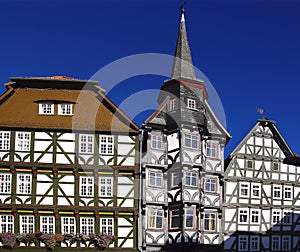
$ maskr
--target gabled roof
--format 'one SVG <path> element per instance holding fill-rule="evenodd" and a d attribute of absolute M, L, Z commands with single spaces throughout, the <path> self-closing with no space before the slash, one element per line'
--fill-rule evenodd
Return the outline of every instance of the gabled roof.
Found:
<path fill-rule="evenodd" d="M 290 159 L 297 159 L 291 149 L 288 145 L 283 137 L 275 125 L 275 122 L 270 120 L 266 118 L 263 118 L 258 120 L 256 124 L 254 126 L 243 139 L 229 155 L 226 159 L 225 162 L 225 167 L 229 164 L 233 157 L 241 148 L 247 141 L 250 137 L 260 126 L 267 127 L 269 128 L 273 135 L 273 137 L 283 153 L 285 154 L 285 161 L 289 160 Z M 300 163 L 299 161 L 295 161 L 299 163 Z"/>
<path fill-rule="evenodd" d="M 56 76 L 56 77 L 12 78 L 10 82 L 5 85 L 7 90 L 0 98 L 0 128 L 12 128 L 72 131 L 72 130 L 85 131 L 120 132 L 125 133 L 138 133 L 139 127 L 122 112 L 105 94 L 103 89 L 99 86 L 97 81 L 76 80 L 72 78 Z M 39 114 L 39 103 L 43 101 L 50 101 L 55 104 L 67 102 L 74 104 L 73 115 L 59 115 L 55 113 L 52 115 L 43 115 Z"/>

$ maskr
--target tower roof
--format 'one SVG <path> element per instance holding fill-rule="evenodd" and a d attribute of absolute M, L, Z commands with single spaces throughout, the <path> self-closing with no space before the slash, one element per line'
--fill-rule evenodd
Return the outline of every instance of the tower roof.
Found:
<path fill-rule="evenodd" d="M 192 60 L 190 49 L 187 37 L 184 12 L 185 13 L 184 9 L 182 7 L 181 12 L 181 18 L 180 25 L 176 47 L 175 55 L 172 72 L 171 77 L 171 79 L 177 79 L 182 78 L 191 79 L 195 80 L 196 79 L 193 65 Z"/>

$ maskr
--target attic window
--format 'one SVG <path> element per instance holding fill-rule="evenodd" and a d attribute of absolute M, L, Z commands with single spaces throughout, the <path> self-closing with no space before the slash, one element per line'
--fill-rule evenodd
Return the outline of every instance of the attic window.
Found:
<path fill-rule="evenodd" d="M 54 103 L 52 102 L 43 102 L 39 103 L 39 114 L 54 114 Z"/>
<path fill-rule="evenodd" d="M 187 102 L 187 108 L 190 109 L 196 110 L 196 100 L 192 99 L 189 99 L 188 97 Z"/>
<path fill-rule="evenodd" d="M 61 115 L 72 115 L 72 104 L 70 103 L 61 103 L 60 105 L 59 103 L 58 110 L 58 114 Z"/>
<path fill-rule="evenodd" d="M 279 171 L 279 163 L 278 162 L 274 162 L 273 165 L 272 169 L 273 167 L 273 171 Z"/>

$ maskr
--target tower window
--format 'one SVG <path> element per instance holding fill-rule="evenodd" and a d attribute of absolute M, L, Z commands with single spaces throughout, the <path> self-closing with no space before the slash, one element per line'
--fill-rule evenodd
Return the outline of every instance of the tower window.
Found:
<path fill-rule="evenodd" d="M 162 149 L 163 147 L 163 139 L 161 135 L 152 135 L 151 138 L 151 147 L 154 149 Z"/>
<path fill-rule="evenodd" d="M 150 171 L 149 174 L 149 186 L 160 187 L 162 187 L 163 183 L 162 185 L 162 173 L 158 171 Z"/>
<path fill-rule="evenodd" d="M 178 209 L 174 210 L 170 210 L 170 229 L 176 229 L 180 227 L 180 210 Z"/>
<path fill-rule="evenodd" d="M 184 146 L 188 148 L 194 149 L 198 149 L 199 147 L 199 137 L 200 136 L 196 135 L 185 133 L 184 136 Z"/>
<path fill-rule="evenodd" d="M 196 108 L 196 100 L 194 99 L 189 99 L 188 97 L 187 102 L 187 107 L 188 109 L 192 109 L 195 110 Z"/>
<path fill-rule="evenodd" d="M 177 104 L 177 100 L 174 98 L 175 99 L 170 99 L 169 102 L 169 111 L 170 111 L 174 110 L 178 108 Z"/>
<path fill-rule="evenodd" d="M 206 144 L 206 156 L 208 157 L 212 157 L 216 158 L 217 157 L 217 153 L 218 145 L 216 143 L 208 142 Z"/>
<path fill-rule="evenodd" d="M 163 227 L 163 210 L 154 209 L 150 209 L 148 213 L 148 228 L 151 229 L 162 229 Z"/>

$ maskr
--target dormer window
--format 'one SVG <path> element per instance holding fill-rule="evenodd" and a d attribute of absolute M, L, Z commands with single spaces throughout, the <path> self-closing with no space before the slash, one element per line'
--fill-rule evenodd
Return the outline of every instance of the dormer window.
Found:
<path fill-rule="evenodd" d="M 54 103 L 52 102 L 43 102 L 39 103 L 39 114 L 54 114 Z"/>
<path fill-rule="evenodd" d="M 58 114 L 61 115 L 72 115 L 72 104 L 70 103 L 60 103 L 62 104 L 58 104 Z"/>
<path fill-rule="evenodd" d="M 194 99 L 189 99 L 188 97 L 187 102 L 187 108 L 190 109 L 196 110 L 196 100 Z"/>

